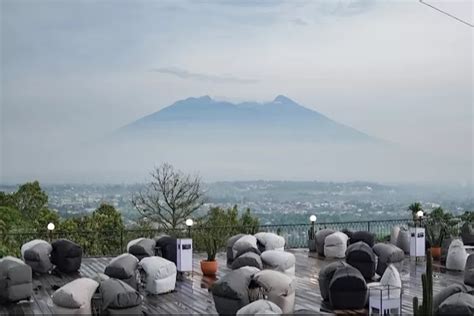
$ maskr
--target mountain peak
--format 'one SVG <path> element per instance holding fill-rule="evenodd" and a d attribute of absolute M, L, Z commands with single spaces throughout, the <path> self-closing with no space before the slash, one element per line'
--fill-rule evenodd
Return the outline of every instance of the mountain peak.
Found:
<path fill-rule="evenodd" d="M 274 100 L 273 102 L 278 103 L 284 103 L 282 104 L 291 103 L 295 103 L 294 101 L 287 97 L 283 95 L 278 95 Z"/>

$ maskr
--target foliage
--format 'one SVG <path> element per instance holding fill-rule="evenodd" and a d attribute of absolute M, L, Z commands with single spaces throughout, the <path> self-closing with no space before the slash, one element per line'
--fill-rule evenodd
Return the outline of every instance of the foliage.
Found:
<path fill-rule="evenodd" d="M 252 234 L 252 235 L 258 232 L 259 228 L 259 219 L 256 217 L 252 216 L 250 208 L 247 208 L 244 213 L 242 213 L 239 223 L 241 228 L 239 232 L 247 234 Z M 237 206 L 235 204 L 234 209 L 237 209 Z"/>
<path fill-rule="evenodd" d="M 473 224 L 474 222 L 474 211 L 466 211 L 465 213 L 461 215 L 461 220 L 468 223 Z"/>
<path fill-rule="evenodd" d="M 444 239 L 451 236 L 456 235 L 456 224 L 457 220 L 453 216 L 452 214 L 446 212 L 440 207 L 436 207 L 431 213 L 427 215 L 425 222 L 425 226 L 426 230 L 427 238 L 432 247 L 441 247 Z"/>
<path fill-rule="evenodd" d="M 197 222 L 193 229 L 193 237 L 196 249 L 206 251 L 208 256 L 207 261 L 214 261 L 217 252 L 225 247 L 227 239 L 234 235 L 239 233 L 252 234 L 258 233 L 259 225 L 258 218 L 254 217 L 251 213 L 250 209 L 246 209 L 242 214 L 240 218 L 238 216 L 238 209 L 236 205 L 233 207 L 226 210 L 219 207 L 211 207 L 205 216 L 197 220 Z"/>
<path fill-rule="evenodd" d="M 185 221 L 188 218 L 198 209 L 203 205 L 203 193 L 201 189 L 201 179 L 197 176 L 192 176 L 175 169 L 172 165 L 165 163 L 151 172 L 151 182 L 147 185 L 146 189 L 135 194 L 132 199 L 132 203 L 141 216 L 155 222 L 161 227 L 167 229 L 175 229 L 180 227 L 184 227 Z"/>
<path fill-rule="evenodd" d="M 420 307 L 418 297 L 415 296 L 413 299 L 413 312 L 414 316 L 428 316 L 433 315 L 433 287 L 432 264 L 432 258 L 431 253 L 429 250 L 426 259 L 426 272 L 422 274 L 422 278 L 423 296 L 422 304 Z"/>
<path fill-rule="evenodd" d="M 415 203 L 410 204 L 408 208 L 408 211 L 410 211 L 412 215 L 413 221 L 415 221 L 417 220 L 417 216 L 416 215 L 418 211 L 423 211 L 423 209 L 421 203 L 417 202 L 413 202 Z"/>

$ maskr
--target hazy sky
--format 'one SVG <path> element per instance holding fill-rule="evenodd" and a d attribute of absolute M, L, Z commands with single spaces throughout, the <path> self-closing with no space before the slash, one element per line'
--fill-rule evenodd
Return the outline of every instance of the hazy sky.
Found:
<path fill-rule="evenodd" d="M 421 148 L 424 154 L 445 157 L 452 164 L 464 165 L 465 180 L 472 177 L 473 133 L 473 29 L 415 1 L 340 1 L 332 0 L 310 1 L 163 1 L 39 1 L 1 0 L 1 7 L 1 176 L 0 181 L 23 181 L 32 167 L 48 169 L 47 157 L 54 156 L 66 142 L 78 146 L 182 98 L 205 95 L 236 101 L 273 99 L 276 95 L 283 94 L 338 121 L 380 138 L 389 140 L 410 148 Z M 472 1 L 427 1 L 473 24 Z M 41 158 L 45 165 L 32 163 Z"/>

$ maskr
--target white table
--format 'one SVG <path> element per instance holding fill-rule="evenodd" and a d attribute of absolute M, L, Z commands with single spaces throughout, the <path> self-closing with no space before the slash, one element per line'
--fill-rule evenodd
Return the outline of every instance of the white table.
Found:
<path fill-rule="evenodd" d="M 401 315 L 401 288 L 397 287 L 377 285 L 375 286 L 369 286 L 369 315 L 373 315 L 373 309 L 378 309 L 378 315 L 384 315 L 386 311 L 388 315 L 392 313 L 390 312 L 396 310 L 395 315 Z M 394 291 L 400 293 L 399 295 L 394 295 Z"/>

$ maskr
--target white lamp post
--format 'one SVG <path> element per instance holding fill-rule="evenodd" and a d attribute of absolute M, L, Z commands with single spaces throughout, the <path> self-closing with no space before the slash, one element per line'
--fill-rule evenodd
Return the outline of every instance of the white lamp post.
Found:
<path fill-rule="evenodd" d="M 47 228 L 49 232 L 49 237 L 51 243 L 52 240 L 52 234 L 55 228 L 55 224 L 51 222 L 49 224 L 48 222 Z"/>
<path fill-rule="evenodd" d="M 185 222 L 185 223 L 188 228 L 188 236 L 190 239 L 191 235 L 191 227 L 193 226 L 194 222 L 192 219 L 187 219 Z"/>

